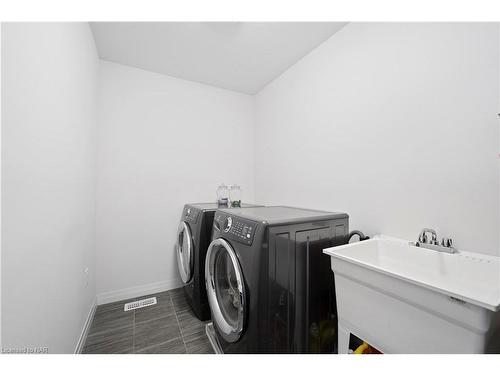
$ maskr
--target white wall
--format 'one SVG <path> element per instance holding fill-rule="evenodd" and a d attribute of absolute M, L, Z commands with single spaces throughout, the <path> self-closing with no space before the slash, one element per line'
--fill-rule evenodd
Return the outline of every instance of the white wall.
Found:
<path fill-rule="evenodd" d="M 108 62 L 101 62 L 100 77 L 98 148 L 97 251 L 97 289 L 101 302 L 141 293 L 144 289 L 170 288 L 180 284 L 174 251 L 175 235 L 184 203 L 193 202 L 214 201 L 217 186 L 222 182 L 227 184 L 238 183 L 243 188 L 243 200 L 254 201 L 254 158 L 253 97 Z"/>
<path fill-rule="evenodd" d="M 371 24 L 355 23 L 347 26 L 299 62 L 259 93 L 256 98 L 256 198 L 263 203 L 285 204 L 345 211 L 351 215 L 351 227 L 362 230 L 370 234 L 381 233 L 414 240 L 423 226 L 435 228 L 439 234 L 453 237 L 458 248 L 499 255 L 498 117 L 498 60 L 499 48 L 497 24 Z"/>
<path fill-rule="evenodd" d="M 47 347 L 50 353 L 73 353 L 95 296 L 94 264 L 95 238 L 95 153 L 96 101 L 98 62 L 94 41 L 88 25 L 83 23 L 4 24 L 2 28 L 2 280 L 2 344 L 4 348 Z M 91 268 L 88 286 L 84 272 L 85 267 Z"/>

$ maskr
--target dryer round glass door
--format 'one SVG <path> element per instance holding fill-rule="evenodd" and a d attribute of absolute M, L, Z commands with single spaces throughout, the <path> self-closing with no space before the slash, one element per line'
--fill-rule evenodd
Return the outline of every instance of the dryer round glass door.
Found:
<path fill-rule="evenodd" d="M 189 282 L 192 276 L 193 264 L 193 247 L 191 233 L 189 227 L 185 222 L 181 222 L 178 228 L 177 235 L 176 249 L 177 261 L 180 275 L 183 282 L 185 283 Z"/>
<path fill-rule="evenodd" d="M 214 324 L 221 336 L 228 342 L 236 342 L 241 336 L 245 321 L 246 302 L 245 295 L 245 290 L 242 272 L 235 253 L 229 243 L 223 239 L 220 238 L 213 241 L 209 246 L 207 253 L 205 268 L 206 285 L 208 298 Z"/>

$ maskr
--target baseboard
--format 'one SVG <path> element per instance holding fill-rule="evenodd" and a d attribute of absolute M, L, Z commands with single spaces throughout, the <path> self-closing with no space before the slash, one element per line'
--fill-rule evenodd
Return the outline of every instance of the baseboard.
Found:
<path fill-rule="evenodd" d="M 137 297 L 144 295 L 162 292 L 165 291 L 177 288 L 183 285 L 180 279 L 176 278 L 176 279 L 167 280 L 159 282 L 148 284 L 138 286 L 109 292 L 99 293 L 97 296 L 97 305 L 100 305 L 119 301 Z"/>
<path fill-rule="evenodd" d="M 75 348 L 75 354 L 80 354 L 82 351 L 92 322 L 97 306 L 97 300 L 98 299 L 94 298 L 89 312 L 81 333 L 79 339 Z"/>

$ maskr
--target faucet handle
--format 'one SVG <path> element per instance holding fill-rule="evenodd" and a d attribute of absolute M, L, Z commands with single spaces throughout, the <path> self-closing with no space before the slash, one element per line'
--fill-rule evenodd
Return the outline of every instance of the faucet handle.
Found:
<path fill-rule="evenodd" d="M 423 231 L 422 231 L 419 236 L 418 241 L 418 242 L 422 243 L 426 243 L 427 241 L 427 236 L 425 232 Z"/>
<path fill-rule="evenodd" d="M 451 248 L 453 246 L 453 242 L 451 238 L 449 238 L 443 237 L 441 241 L 441 246 Z"/>
<path fill-rule="evenodd" d="M 427 233 L 431 234 L 431 238 L 429 243 L 434 245 L 438 245 L 439 244 L 437 240 L 437 235 L 435 230 L 429 228 L 425 228 L 421 230 L 421 231 L 418 238 L 418 242 L 422 243 L 426 243 L 428 242 L 428 238 Z"/>

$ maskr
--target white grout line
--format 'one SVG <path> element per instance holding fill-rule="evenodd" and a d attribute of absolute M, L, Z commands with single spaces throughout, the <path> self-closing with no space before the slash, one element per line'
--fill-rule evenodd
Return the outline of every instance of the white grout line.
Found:
<path fill-rule="evenodd" d="M 177 322 L 181 336 L 181 338 L 183 342 L 186 352 L 187 355 L 188 353 L 187 347 L 183 336 L 183 335 L 179 320 L 177 314 L 176 309 L 171 296 L 169 292 L 169 297 L 171 301 L 173 308 L 175 317 L 176 317 Z"/>

